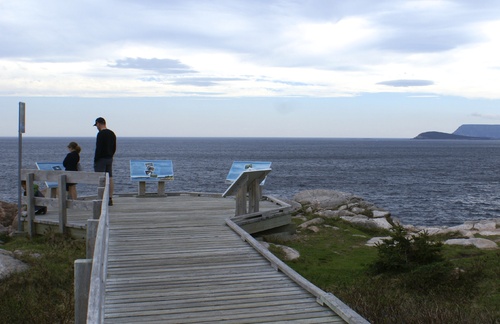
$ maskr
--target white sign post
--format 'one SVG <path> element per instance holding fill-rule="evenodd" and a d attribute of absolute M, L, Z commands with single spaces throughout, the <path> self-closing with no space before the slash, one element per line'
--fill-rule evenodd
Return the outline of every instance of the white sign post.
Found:
<path fill-rule="evenodd" d="M 22 134 L 25 133 L 25 102 L 19 102 L 19 124 L 18 157 L 18 231 L 23 233 L 23 227 L 21 219 L 22 213 L 22 190 L 21 179 L 22 157 Z"/>

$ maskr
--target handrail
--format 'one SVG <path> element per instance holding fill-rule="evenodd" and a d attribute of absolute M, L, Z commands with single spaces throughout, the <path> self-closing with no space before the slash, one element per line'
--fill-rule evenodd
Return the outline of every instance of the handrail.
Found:
<path fill-rule="evenodd" d="M 109 221 L 108 204 L 104 202 L 101 207 L 101 214 L 98 227 L 92 264 L 92 270 L 90 282 L 89 296 L 87 314 L 87 323 L 102 323 L 104 319 L 104 298 L 106 278 L 107 268 L 108 249 L 109 227 Z M 109 174 L 106 173 L 106 182 L 103 197 L 103 201 L 106 202 L 109 200 Z"/>
<path fill-rule="evenodd" d="M 241 239 L 248 243 L 269 261 L 274 269 L 279 270 L 284 273 L 303 288 L 315 296 L 321 305 L 325 304 L 347 322 L 349 323 L 364 324 L 368 324 L 370 323 L 332 294 L 324 291 L 310 282 L 292 269 L 264 247 L 255 239 L 230 219 L 226 219 L 226 224 L 241 237 Z"/>
<path fill-rule="evenodd" d="M 59 231 L 65 234 L 67 225 L 67 209 L 92 210 L 93 217 L 97 219 L 102 200 L 101 201 L 105 175 L 105 173 L 93 172 L 67 171 L 58 170 L 58 171 L 39 170 L 21 169 L 21 181 L 26 184 L 26 196 L 22 196 L 22 201 L 27 204 L 27 214 L 28 234 L 32 237 L 35 233 L 35 206 L 57 207 L 59 217 Z M 66 183 L 97 184 L 97 197 L 93 200 L 68 200 L 66 193 Z M 41 197 L 35 197 L 33 187 L 35 181 L 49 181 L 58 183 L 57 194 L 57 198 Z"/>

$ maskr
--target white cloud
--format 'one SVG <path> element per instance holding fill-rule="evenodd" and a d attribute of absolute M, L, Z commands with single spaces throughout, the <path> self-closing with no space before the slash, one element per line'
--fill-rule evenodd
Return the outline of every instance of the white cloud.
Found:
<path fill-rule="evenodd" d="M 185 0 L 158 1 L 114 0 L 104 1 L 90 0 L 0 1 L 0 96 L 9 97 L 39 96 L 44 97 L 91 97 L 102 98 L 145 97 L 270 98 L 359 98 L 365 95 L 390 93 L 416 97 L 423 105 L 423 98 L 454 96 L 473 106 L 470 100 L 500 100 L 499 90 L 500 24 L 497 14 L 500 9 L 500 2 L 484 0 L 481 5 L 465 0 L 400 1 L 384 0 L 333 1 L 327 0 L 221 0 L 207 1 Z M 471 116 L 471 111 L 449 119 L 455 121 Z M 476 113 L 489 114 L 479 109 Z M 419 107 L 419 112 L 428 107 Z"/>

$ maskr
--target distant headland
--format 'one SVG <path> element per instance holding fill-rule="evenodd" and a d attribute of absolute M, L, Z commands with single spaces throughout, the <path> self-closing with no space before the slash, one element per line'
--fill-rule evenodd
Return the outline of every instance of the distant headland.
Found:
<path fill-rule="evenodd" d="M 469 140 L 493 140 L 500 139 L 500 125 L 470 124 L 463 124 L 452 133 L 447 133 L 435 131 L 430 131 L 421 133 L 413 139 L 446 139 Z"/>

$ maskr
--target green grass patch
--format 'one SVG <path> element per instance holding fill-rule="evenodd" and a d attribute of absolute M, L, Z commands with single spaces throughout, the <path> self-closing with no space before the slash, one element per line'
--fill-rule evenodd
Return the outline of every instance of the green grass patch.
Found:
<path fill-rule="evenodd" d="M 29 265 L 29 269 L 23 272 L 14 274 L 0 282 L 0 321 L 7 323 L 74 323 L 74 261 L 81 258 L 85 258 L 85 242 L 81 240 L 76 240 L 53 233 L 48 234 L 30 239 L 23 237 L 10 238 L 1 248 L 12 252 L 16 251 L 17 258 Z"/>
<path fill-rule="evenodd" d="M 392 261 L 390 253 L 412 254 L 413 258 L 408 266 L 397 268 L 399 270 L 374 273 L 373 266 L 380 258 L 378 248 L 364 246 L 367 240 L 374 236 L 387 237 L 390 232 L 363 229 L 337 219 L 325 219 L 324 223 L 316 226 L 321 230 L 316 233 L 310 230 L 299 230 L 293 240 L 279 241 L 278 236 L 263 237 L 268 243 L 282 244 L 293 248 L 300 252 L 300 258 L 293 261 L 284 261 L 292 268 L 320 288 L 335 295 L 369 321 L 375 323 L 500 323 L 500 251 L 482 250 L 472 247 L 439 245 L 439 240 L 457 236 L 453 233 L 445 237 L 422 237 L 410 242 L 414 245 L 411 249 L 392 246 L 386 253 L 385 257 Z M 318 216 L 307 215 L 308 220 Z M 298 225 L 303 221 L 293 220 Z"/>

